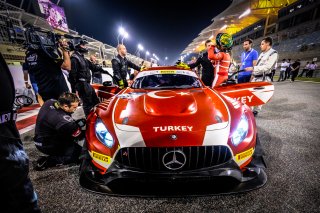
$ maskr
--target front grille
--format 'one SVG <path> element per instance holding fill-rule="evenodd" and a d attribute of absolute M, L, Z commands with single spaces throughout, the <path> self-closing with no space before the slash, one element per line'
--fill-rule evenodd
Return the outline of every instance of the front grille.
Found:
<path fill-rule="evenodd" d="M 230 151 L 228 147 L 224 146 L 194 146 L 192 147 L 167 147 L 169 148 L 161 147 L 162 148 L 154 147 L 150 148 L 146 147 L 134 147 L 124 148 L 120 149 L 115 158 L 116 161 L 124 166 L 147 171 L 183 171 L 201 169 L 220 165 L 230 160 L 232 156 Z M 173 150 L 178 161 L 185 163 L 180 169 L 179 164 L 171 169 L 165 166 L 163 161 L 164 155 L 166 155 L 165 159 L 166 163 L 171 159 L 173 155 Z M 181 152 L 184 153 L 185 161 L 183 159 Z"/>

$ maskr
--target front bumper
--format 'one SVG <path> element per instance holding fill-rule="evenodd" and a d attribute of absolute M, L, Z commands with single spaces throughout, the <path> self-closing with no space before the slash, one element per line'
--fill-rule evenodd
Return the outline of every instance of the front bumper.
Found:
<path fill-rule="evenodd" d="M 96 172 L 94 168 L 88 160 L 84 161 L 81 168 L 80 181 L 81 186 L 88 190 L 104 194 L 110 194 L 122 196 L 163 196 L 167 197 L 176 196 L 196 196 L 218 194 L 229 194 L 250 191 L 261 187 L 267 182 L 267 177 L 263 167 L 264 163 L 262 157 L 253 155 L 254 158 L 248 166 L 242 172 L 239 168 L 236 163 L 232 160 L 220 166 L 202 170 L 174 172 L 150 172 L 134 170 L 122 166 L 114 162 L 105 175 Z"/>

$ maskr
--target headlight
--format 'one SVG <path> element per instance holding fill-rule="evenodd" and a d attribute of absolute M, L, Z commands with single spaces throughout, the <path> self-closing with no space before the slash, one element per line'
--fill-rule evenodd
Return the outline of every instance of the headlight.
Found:
<path fill-rule="evenodd" d="M 247 117 L 243 114 L 240 119 L 240 121 L 236 129 L 232 135 L 231 139 L 233 144 L 236 146 L 240 144 L 245 138 L 247 135 L 249 126 Z"/>
<path fill-rule="evenodd" d="M 97 138 L 105 145 L 110 148 L 112 148 L 114 144 L 114 141 L 112 136 L 100 118 L 97 118 L 96 122 L 95 123 L 95 129 Z"/>

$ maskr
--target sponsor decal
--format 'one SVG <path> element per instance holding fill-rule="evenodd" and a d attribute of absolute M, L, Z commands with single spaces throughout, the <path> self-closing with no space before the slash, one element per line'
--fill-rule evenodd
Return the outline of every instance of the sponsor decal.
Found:
<path fill-rule="evenodd" d="M 92 151 L 92 158 L 95 160 L 101 161 L 106 163 L 110 164 L 111 160 L 111 158 L 109 156 L 105 155 Z"/>
<path fill-rule="evenodd" d="M 198 78 L 196 74 L 192 71 L 186 70 L 157 70 L 155 71 L 150 71 L 140 72 L 137 76 L 136 78 L 140 78 L 145 76 L 161 74 L 177 74 L 191 76 L 197 78 Z"/>
<path fill-rule="evenodd" d="M 244 104 L 246 104 L 247 100 L 250 104 L 252 102 L 252 98 L 255 96 L 253 95 L 249 96 L 245 96 L 234 98 L 234 99 L 243 103 Z"/>
<path fill-rule="evenodd" d="M 81 131 L 79 127 L 72 135 L 74 137 L 76 137 L 80 135 L 81 133 Z"/>
<path fill-rule="evenodd" d="M 236 155 L 235 158 L 236 162 L 238 162 L 242 161 L 242 160 L 252 156 L 254 151 L 253 147 L 252 149 L 251 147 L 250 149 Z"/>
<path fill-rule="evenodd" d="M 68 115 L 65 115 L 63 116 L 64 120 L 65 120 L 69 122 L 72 122 L 73 120 L 73 118 L 72 117 Z"/>
<path fill-rule="evenodd" d="M 158 127 L 153 127 L 154 131 L 157 132 L 164 132 L 177 131 L 186 132 L 190 131 L 191 132 L 193 128 L 193 126 L 156 126 Z"/>
<path fill-rule="evenodd" d="M 160 74 L 176 74 L 176 70 L 162 70 L 161 69 Z"/>
<path fill-rule="evenodd" d="M 8 113 L 4 114 L 0 114 L 0 124 L 2 124 L 11 121 L 9 120 L 14 120 L 12 121 L 16 120 L 17 116 L 17 114 L 15 113 L 12 114 L 12 119 L 11 117 L 11 113 Z"/>

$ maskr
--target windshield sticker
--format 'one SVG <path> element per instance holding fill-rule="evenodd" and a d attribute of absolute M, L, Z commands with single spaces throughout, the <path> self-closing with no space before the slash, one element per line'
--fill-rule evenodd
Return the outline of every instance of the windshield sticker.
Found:
<path fill-rule="evenodd" d="M 156 71 L 146 71 L 140 72 L 137 76 L 137 78 L 139 78 L 152 75 L 167 74 L 177 74 L 191 76 L 197 78 L 198 78 L 196 74 L 192 71 L 184 70 L 158 70 Z"/>

